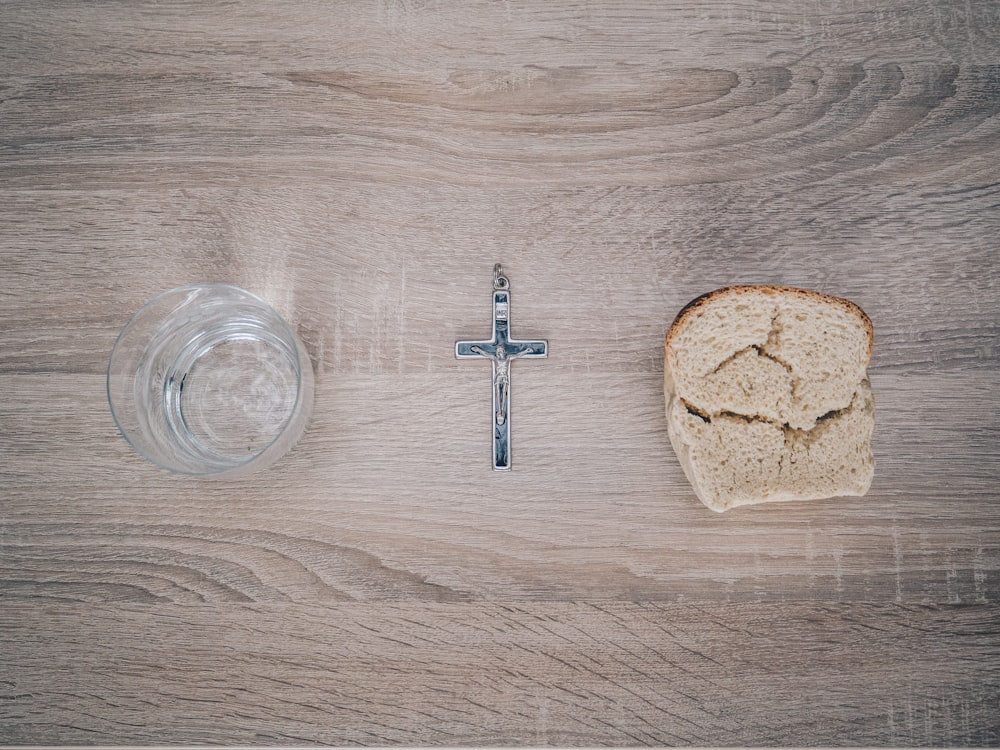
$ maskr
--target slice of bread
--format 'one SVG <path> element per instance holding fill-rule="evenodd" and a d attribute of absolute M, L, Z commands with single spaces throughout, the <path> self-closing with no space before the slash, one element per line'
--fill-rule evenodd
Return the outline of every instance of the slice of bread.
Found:
<path fill-rule="evenodd" d="M 817 499 L 845 495 L 865 495 L 875 472 L 870 440 L 874 425 L 874 402 L 866 371 L 873 344 L 873 327 L 867 315 L 851 301 L 808 290 L 775 286 L 743 285 L 721 288 L 692 301 L 677 316 L 666 335 L 664 364 L 666 405 L 669 439 L 697 496 L 710 509 L 721 512 L 733 507 L 772 501 Z"/>

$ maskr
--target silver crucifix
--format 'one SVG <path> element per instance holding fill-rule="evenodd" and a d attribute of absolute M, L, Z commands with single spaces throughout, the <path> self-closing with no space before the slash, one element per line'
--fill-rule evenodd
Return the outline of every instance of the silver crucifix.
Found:
<path fill-rule="evenodd" d="M 520 358 L 543 358 L 547 356 L 547 342 L 543 340 L 537 341 L 519 341 L 509 337 L 510 319 L 510 283 L 504 275 L 500 264 L 496 264 L 494 270 L 493 313 L 493 329 L 491 341 L 456 341 L 456 358 L 485 358 L 492 361 L 493 387 L 493 469 L 498 471 L 511 470 L 510 444 L 510 369 L 512 360 Z"/>

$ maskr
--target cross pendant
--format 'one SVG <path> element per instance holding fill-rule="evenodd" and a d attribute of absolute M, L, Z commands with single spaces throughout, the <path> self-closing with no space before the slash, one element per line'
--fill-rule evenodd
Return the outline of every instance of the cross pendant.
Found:
<path fill-rule="evenodd" d="M 493 328 L 491 341 L 456 341 L 456 357 L 461 359 L 470 358 L 485 358 L 492 361 L 493 385 L 493 470 L 504 471 L 511 469 L 510 441 L 510 370 L 512 360 L 520 358 L 543 358 L 547 356 L 547 342 L 543 340 L 535 341 L 521 341 L 510 338 L 510 295 L 509 282 L 503 274 L 501 264 L 496 264 L 494 271 L 493 308 Z"/>

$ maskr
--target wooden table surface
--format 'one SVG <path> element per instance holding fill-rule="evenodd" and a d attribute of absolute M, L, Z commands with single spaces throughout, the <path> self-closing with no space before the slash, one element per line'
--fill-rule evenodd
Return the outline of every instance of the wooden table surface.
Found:
<path fill-rule="evenodd" d="M 575 2 L 96 2 L 13 0 L 0 3 L 0 744 L 751 745 L 1000 745 L 1000 498 L 998 494 L 998 240 L 1000 225 L 1000 5 L 990 0 Z M 668 443 L 662 391 L 662 335 L 678 310 L 695 295 L 737 281 L 807 286 L 856 300 L 875 321 L 876 475 L 868 497 L 760 506 L 715 515 L 697 502 Z M 140 459 L 117 433 L 105 400 L 105 370 L 112 343 L 131 313 L 160 290 L 203 280 L 232 282 L 266 297 L 296 328 L 312 355 L 318 388 L 310 429 L 292 453 L 248 482 L 173 477 Z M 489 471 L 489 366 L 454 359 L 454 341 L 488 334 L 492 265 L 502 261 L 514 287 L 514 333 L 549 339 L 548 360 L 514 363 L 514 472 Z"/>

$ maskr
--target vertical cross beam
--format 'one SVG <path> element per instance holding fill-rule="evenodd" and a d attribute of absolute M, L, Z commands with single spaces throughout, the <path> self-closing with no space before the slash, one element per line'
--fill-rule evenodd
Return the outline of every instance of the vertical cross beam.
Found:
<path fill-rule="evenodd" d="M 547 356 L 547 342 L 543 340 L 531 341 L 516 340 L 510 337 L 510 294 L 509 283 L 503 275 L 501 265 L 497 264 L 494 269 L 493 322 L 492 338 L 487 341 L 456 341 L 456 357 L 461 359 L 472 358 L 485 358 L 492 361 L 493 403 L 493 443 L 492 447 L 493 469 L 497 471 L 511 470 L 510 442 L 510 370 L 512 360 L 522 358 L 543 358 Z"/>

